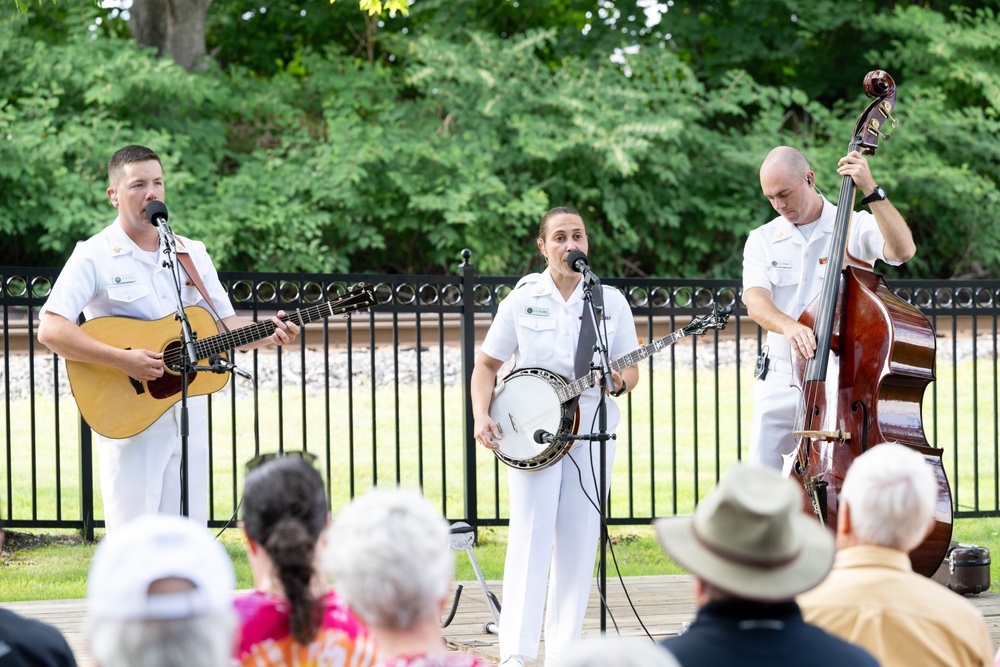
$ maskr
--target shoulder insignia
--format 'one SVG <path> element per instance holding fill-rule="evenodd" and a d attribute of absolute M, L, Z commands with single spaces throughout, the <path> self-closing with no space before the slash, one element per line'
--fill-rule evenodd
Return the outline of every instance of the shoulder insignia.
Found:
<path fill-rule="evenodd" d="M 534 273 L 532 274 L 528 274 L 519 279 L 516 284 L 514 289 L 519 289 L 523 287 L 528 285 L 533 284 L 539 280 L 542 274 L 538 273 Z M 542 293 L 545 289 L 540 287 L 538 293 Z"/>

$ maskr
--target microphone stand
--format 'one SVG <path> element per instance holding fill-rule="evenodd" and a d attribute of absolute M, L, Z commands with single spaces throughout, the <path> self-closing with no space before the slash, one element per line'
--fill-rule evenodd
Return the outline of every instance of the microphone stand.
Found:
<path fill-rule="evenodd" d="M 164 219 L 155 224 L 164 248 L 164 257 L 163 266 L 169 270 L 174 281 L 176 306 L 175 318 L 181 322 L 181 333 L 180 338 L 183 348 L 177 364 L 167 370 L 179 373 L 181 379 L 180 424 L 181 449 L 180 482 L 181 515 L 186 517 L 190 516 L 189 497 L 189 480 L 188 455 L 189 433 L 188 400 L 190 374 L 197 366 L 198 359 L 195 341 L 196 334 L 192 330 L 185 311 L 181 295 L 182 287 L 179 262 L 175 261 L 177 253 L 174 234 Z"/>
<path fill-rule="evenodd" d="M 585 436 L 576 436 L 578 440 L 599 441 L 600 447 L 598 502 L 600 518 L 600 541 L 598 579 L 601 605 L 600 632 L 605 635 L 607 626 L 606 575 L 607 566 L 606 561 L 607 539 L 606 523 L 607 505 L 607 464 L 606 459 L 607 441 L 616 437 L 608 433 L 607 414 L 607 397 L 606 390 L 612 379 L 606 331 L 600 325 L 603 321 L 603 306 L 597 307 L 593 301 L 593 284 L 600 285 L 592 273 L 583 277 L 584 310 L 589 312 L 596 335 L 595 350 L 599 354 L 600 363 L 599 367 L 591 366 L 591 371 L 599 369 L 599 399 L 597 412 L 598 420 L 598 432 Z"/>
<path fill-rule="evenodd" d="M 181 514 L 186 517 L 190 516 L 189 461 L 188 461 L 190 429 L 188 408 L 189 386 L 192 375 L 203 370 L 219 373 L 228 371 L 253 379 L 250 375 L 218 354 L 212 355 L 209 366 L 198 366 L 199 357 L 196 344 L 197 332 L 192 331 L 181 296 L 182 284 L 179 263 L 176 259 L 177 251 L 175 237 L 165 219 L 159 219 L 158 224 L 154 222 L 164 247 L 163 253 L 165 257 L 162 265 L 169 270 L 174 282 L 174 295 L 176 303 L 175 319 L 180 321 L 181 327 L 180 339 L 183 350 L 178 356 L 178 363 L 167 370 L 179 373 L 181 379 L 180 424 L 181 449 L 180 484 Z"/>

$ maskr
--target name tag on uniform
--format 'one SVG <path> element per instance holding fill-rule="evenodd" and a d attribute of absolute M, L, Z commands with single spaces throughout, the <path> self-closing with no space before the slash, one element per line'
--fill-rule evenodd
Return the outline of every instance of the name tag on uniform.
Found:
<path fill-rule="evenodd" d="M 126 275 L 114 276 L 113 280 L 114 284 L 124 284 L 135 283 L 136 279 L 134 274 L 124 274 Z"/>
<path fill-rule="evenodd" d="M 547 317 L 549 314 L 549 308 L 527 307 L 525 313 L 528 315 L 540 317 Z"/>
<path fill-rule="evenodd" d="M 771 262 L 771 267 L 778 269 L 793 269 L 792 262 L 788 261 L 777 261 L 775 260 Z"/>

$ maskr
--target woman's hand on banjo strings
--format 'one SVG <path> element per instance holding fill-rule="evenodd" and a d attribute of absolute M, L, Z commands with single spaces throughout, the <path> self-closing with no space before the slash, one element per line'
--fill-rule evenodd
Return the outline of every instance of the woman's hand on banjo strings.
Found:
<path fill-rule="evenodd" d="M 502 438 L 499 427 L 493 420 L 487 417 L 481 420 L 477 419 L 474 426 L 476 440 L 483 446 L 494 452 L 499 446 L 499 442 Z"/>

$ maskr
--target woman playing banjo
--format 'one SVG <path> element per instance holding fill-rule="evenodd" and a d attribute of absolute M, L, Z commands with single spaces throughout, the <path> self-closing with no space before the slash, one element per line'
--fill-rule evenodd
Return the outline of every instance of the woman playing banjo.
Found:
<path fill-rule="evenodd" d="M 546 662 L 551 662 L 580 639 L 591 586 L 601 521 L 597 508 L 600 443 L 577 440 L 566 455 L 538 469 L 512 468 L 509 473 L 510 516 L 499 629 L 501 665 L 513 667 L 537 658 L 547 575 L 551 569 L 547 618 L 545 624 Z M 548 266 L 544 272 L 524 277 L 500 305 L 476 361 L 470 387 L 477 442 L 499 455 L 504 446 L 504 430 L 490 414 L 496 377 L 505 360 L 514 355 L 516 369 L 537 368 L 574 380 L 577 350 L 583 323 L 591 318 L 584 301 L 583 277 L 566 262 L 572 251 L 586 252 L 589 246 L 583 217 L 572 208 L 560 207 L 548 211 L 540 222 L 537 245 Z M 603 298 L 601 329 L 606 329 L 609 358 L 615 359 L 639 348 L 633 318 L 625 298 L 614 288 L 595 286 Z M 596 432 L 600 388 L 596 385 L 580 393 L 578 435 Z M 635 388 L 639 375 L 637 366 L 612 371 L 607 392 L 617 397 Z M 613 433 L 621 415 L 615 401 L 607 401 L 607 432 Z M 615 450 L 615 440 L 606 441 L 606 466 L 608 483 Z"/>

